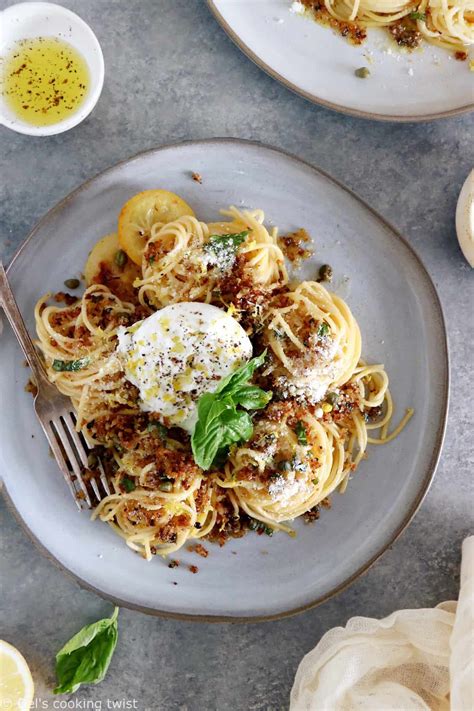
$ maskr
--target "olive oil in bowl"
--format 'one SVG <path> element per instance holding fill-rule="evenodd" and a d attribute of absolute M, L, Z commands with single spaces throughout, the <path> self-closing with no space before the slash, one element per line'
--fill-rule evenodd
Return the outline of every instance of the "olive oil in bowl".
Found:
<path fill-rule="evenodd" d="M 2 60 L 2 91 L 5 102 L 13 113 L 23 121 L 37 127 L 55 124 L 68 118 L 78 110 L 84 102 L 90 85 L 90 77 L 87 63 L 78 51 L 67 42 L 53 37 L 39 37 L 17 41 L 12 51 Z"/>

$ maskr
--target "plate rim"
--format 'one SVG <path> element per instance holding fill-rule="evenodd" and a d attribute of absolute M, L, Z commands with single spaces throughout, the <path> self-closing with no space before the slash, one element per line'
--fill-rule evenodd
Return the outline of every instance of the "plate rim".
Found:
<path fill-rule="evenodd" d="M 170 149 L 201 145 L 227 144 L 251 146 L 275 153 L 310 169 L 313 173 L 341 189 L 361 205 L 387 229 L 393 237 L 407 248 L 409 258 L 416 262 L 432 295 L 432 304 L 442 335 L 443 376 L 441 388 L 442 410 L 432 454 L 416 496 L 400 524 L 390 538 L 378 548 L 371 558 L 335 588 L 306 604 L 268 615 L 210 615 L 167 611 L 133 603 L 112 595 L 101 590 L 71 571 L 55 557 L 31 530 L 16 508 L 4 481 L 1 491 L 8 509 L 41 554 L 81 587 L 120 607 L 163 618 L 211 623 L 236 623 L 263 622 L 284 619 L 312 609 L 341 593 L 371 568 L 376 561 L 394 544 L 410 524 L 424 500 L 433 481 L 441 454 L 446 431 L 450 392 L 450 364 L 446 324 L 440 298 L 433 281 L 417 252 L 396 228 L 350 188 L 320 168 L 288 151 L 259 141 L 229 137 L 217 137 L 208 139 L 197 139 L 174 142 L 143 151 L 116 163 L 86 180 L 60 200 L 39 219 L 15 252 L 6 269 L 7 276 L 15 263 L 40 229 L 44 228 L 70 201 L 101 177 L 132 162 Z"/>
<path fill-rule="evenodd" d="M 459 116 L 474 111 L 474 101 L 458 108 L 427 114 L 402 116 L 398 115 L 377 113 L 354 109 L 329 101 L 303 89 L 287 79 L 260 58 L 240 37 L 224 18 L 216 5 L 215 0 L 206 0 L 209 9 L 218 23 L 238 48 L 255 64 L 269 76 L 279 82 L 286 88 L 312 103 L 351 117 L 368 119 L 383 122 L 408 123 L 422 123 L 434 120 Z"/>

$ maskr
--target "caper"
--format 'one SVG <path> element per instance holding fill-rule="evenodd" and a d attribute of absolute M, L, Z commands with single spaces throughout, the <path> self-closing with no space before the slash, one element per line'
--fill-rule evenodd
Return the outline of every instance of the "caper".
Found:
<path fill-rule="evenodd" d="M 354 71 L 355 76 L 359 78 L 365 79 L 366 78 L 370 75 L 370 70 L 366 67 L 360 67 Z"/>
<path fill-rule="evenodd" d="M 325 281 L 329 282 L 332 281 L 333 274 L 333 270 L 331 266 L 327 264 L 324 264 L 320 267 L 319 272 L 319 280 L 321 281 Z"/>
<path fill-rule="evenodd" d="M 127 254 L 121 249 L 120 249 L 115 253 L 114 260 L 116 264 L 119 268 L 124 268 L 128 260 Z"/>
<path fill-rule="evenodd" d="M 79 287 L 80 283 L 79 279 L 75 278 L 70 278 L 64 281 L 64 285 L 69 289 L 75 289 Z"/>
<path fill-rule="evenodd" d="M 173 481 L 169 479 L 164 479 L 166 480 L 161 481 L 158 487 L 159 490 L 165 492 L 171 492 L 173 488 Z"/>
<path fill-rule="evenodd" d="M 328 403 L 332 405 L 335 405 L 338 399 L 338 394 L 334 392 L 329 392 L 328 394 L 327 392 L 326 398 L 325 398 Z"/>

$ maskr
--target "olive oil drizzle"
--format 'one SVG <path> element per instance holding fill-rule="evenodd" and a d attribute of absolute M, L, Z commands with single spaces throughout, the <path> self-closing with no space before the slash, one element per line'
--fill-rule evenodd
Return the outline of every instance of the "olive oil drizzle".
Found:
<path fill-rule="evenodd" d="M 2 75 L 2 93 L 11 111 L 24 121 L 36 126 L 44 126 L 57 123 L 75 113 L 84 102 L 90 83 L 89 71 L 85 60 L 75 48 L 63 40 L 47 37 L 20 40 L 3 60 Z"/>

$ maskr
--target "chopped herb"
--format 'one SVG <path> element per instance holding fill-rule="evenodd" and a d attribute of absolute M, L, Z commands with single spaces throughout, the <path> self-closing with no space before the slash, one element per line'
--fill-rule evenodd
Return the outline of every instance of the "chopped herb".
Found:
<path fill-rule="evenodd" d="M 64 285 L 69 289 L 75 289 L 79 287 L 80 283 L 79 279 L 75 278 L 71 278 L 64 281 Z"/>
<path fill-rule="evenodd" d="M 76 372 L 86 367 L 90 362 L 90 358 L 86 357 L 81 359 L 70 361 L 66 361 L 55 359 L 53 361 L 52 367 L 54 371 L 61 372 Z"/>
<path fill-rule="evenodd" d="M 134 480 L 126 476 L 124 477 L 123 477 L 121 482 L 123 487 L 127 493 L 129 493 L 135 490 L 136 486 Z"/>
<path fill-rule="evenodd" d="M 277 339 L 284 339 L 286 336 L 286 334 L 278 329 L 274 327 L 272 329 L 274 334 Z"/>
<path fill-rule="evenodd" d="M 360 67 L 354 71 L 355 76 L 359 78 L 365 79 L 366 78 L 370 75 L 370 70 L 366 67 Z"/>
<path fill-rule="evenodd" d="M 205 252 L 212 255 L 218 267 L 224 271 L 229 270 L 234 263 L 238 248 L 245 240 L 249 233 L 249 229 L 240 233 L 236 233 L 221 235 L 211 235 L 208 241 L 204 247 Z"/>
<path fill-rule="evenodd" d="M 323 321 L 319 326 L 317 333 L 318 337 L 322 337 L 328 335 L 329 331 L 330 333 L 330 328 L 328 324 L 327 323 Z"/>
<path fill-rule="evenodd" d="M 307 437 L 307 433 L 303 422 L 301 420 L 297 422 L 297 423 L 294 430 L 296 435 L 297 435 L 298 442 L 304 446 L 308 445 Z"/>
<path fill-rule="evenodd" d="M 273 529 L 262 522 L 252 518 L 250 518 L 248 524 L 248 528 L 253 531 L 257 531 L 259 534 L 264 533 L 269 536 L 272 536 L 274 531 Z"/>
<path fill-rule="evenodd" d="M 408 17 L 413 20 L 419 20 L 425 22 L 426 22 L 426 14 L 415 11 L 409 13 Z"/>
<path fill-rule="evenodd" d="M 124 250 L 120 249 L 115 253 L 114 259 L 115 263 L 119 268 L 123 269 L 126 264 L 128 260 L 127 254 L 126 254 Z"/>
<path fill-rule="evenodd" d="M 317 477 L 312 479 L 312 484 L 316 486 L 319 482 L 319 479 Z"/>
<path fill-rule="evenodd" d="M 147 262 L 148 260 L 149 265 L 153 265 L 155 261 L 155 256 L 153 255 L 149 256 Z"/>

